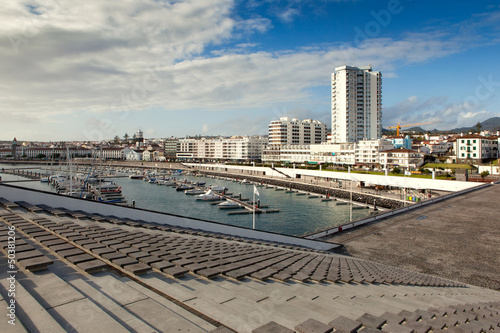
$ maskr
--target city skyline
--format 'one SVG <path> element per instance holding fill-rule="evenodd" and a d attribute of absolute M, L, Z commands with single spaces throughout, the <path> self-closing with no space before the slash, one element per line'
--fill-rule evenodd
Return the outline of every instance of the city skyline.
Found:
<path fill-rule="evenodd" d="M 2 139 L 17 137 L 22 140 L 97 140 L 132 134 L 141 127 L 146 137 L 160 137 L 198 135 L 265 135 L 270 121 L 285 116 L 302 119 L 316 119 L 330 124 L 330 75 L 337 66 L 370 66 L 383 73 L 382 98 L 382 124 L 385 128 L 398 123 L 436 122 L 423 129 L 470 126 L 487 118 L 500 116 L 499 99 L 500 77 L 495 57 L 500 48 L 500 7 L 494 2 L 444 1 L 430 5 L 413 1 L 324 1 L 292 0 L 279 2 L 218 0 L 214 1 L 137 2 L 131 0 L 120 4 L 92 1 L 81 4 L 51 1 L 42 5 L 35 2 L 14 1 L 4 4 L 1 17 L 4 24 L 0 31 L 0 83 L 4 91 L 0 99 L 0 116 L 2 120 Z"/>

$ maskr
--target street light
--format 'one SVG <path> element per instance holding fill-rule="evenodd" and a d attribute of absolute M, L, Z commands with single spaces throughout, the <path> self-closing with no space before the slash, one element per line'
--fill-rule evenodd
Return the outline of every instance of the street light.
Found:
<path fill-rule="evenodd" d="M 350 222 L 352 222 L 352 213 L 353 209 L 352 194 L 353 191 L 352 186 L 353 180 L 357 180 L 356 181 L 358 180 L 352 176 L 352 174 L 351 173 L 350 188 Z"/>

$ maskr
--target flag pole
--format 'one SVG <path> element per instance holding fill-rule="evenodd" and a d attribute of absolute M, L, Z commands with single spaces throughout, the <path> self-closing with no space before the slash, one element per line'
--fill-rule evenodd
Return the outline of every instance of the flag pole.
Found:
<path fill-rule="evenodd" d="M 255 230 L 255 190 L 253 192 L 253 201 L 252 205 L 253 211 L 253 230 Z M 253 188 L 255 189 L 255 187 Z"/>

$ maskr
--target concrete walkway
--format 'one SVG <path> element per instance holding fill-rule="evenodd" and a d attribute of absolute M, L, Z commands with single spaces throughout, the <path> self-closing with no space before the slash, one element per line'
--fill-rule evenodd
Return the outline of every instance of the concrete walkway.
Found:
<path fill-rule="evenodd" d="M 325 240 L 343 244 L 351 255 L 403 268 L 453 279 L 483 287 L 500 290 L 500 222 L 499 209 L 500 185 L 497 184 L 480 190 L 386 219 L 380 222 L 347 232 L 334 235 Z"/>

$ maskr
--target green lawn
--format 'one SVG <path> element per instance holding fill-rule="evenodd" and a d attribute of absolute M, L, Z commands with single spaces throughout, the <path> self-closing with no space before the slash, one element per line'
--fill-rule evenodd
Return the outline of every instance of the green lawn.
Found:
<path fill-rule="evenodd" d="M 351 170 L 351 173 L 363 174 L 384 175 L 386 174 L 383 172 L 367 171 L 355 170 Z M 427 174 L 412 174 L 411 176 L 407 176 L 405 177 L 418 178 L 423 178 L 432 179 L 432 175 L 431 174 L 425 175 Z M 435 179 L 454 179 L 454 177 L 450 176 L 451 177 L 441 176 L 436 176 Z M 347 172 L 347 170 L 342 170 L 324 169 L 323 171 L 344 172 L 348 173 Z M 393 176 L 404 177 L 403 173 L 398 174 L 394 174 L 390 172 L 388 174 L 389 176 Z"/>
<path fill-rule="evenodd" d="M 454 169 L 473 169 L 473 167 L 467 164 L 458 164 L 438 163 L 427 163 L 422 167 L 431 169 L 432 168 Z"/>

